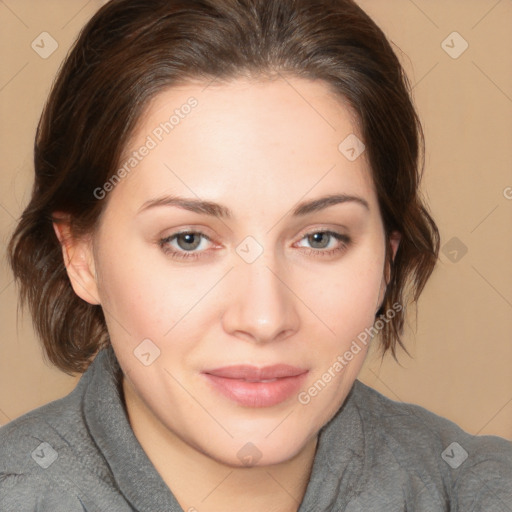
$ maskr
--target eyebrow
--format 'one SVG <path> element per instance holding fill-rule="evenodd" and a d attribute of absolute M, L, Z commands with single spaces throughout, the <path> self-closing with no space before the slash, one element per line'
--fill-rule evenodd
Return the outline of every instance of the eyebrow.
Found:
<path fill-rule="evenodd" d="M 233 212 L 225 206 L 218 203 L 192 198 L 188 198 L 176 196 L 165 196 L 159 198 L 148 200 L 139 208 L 138 213 L 157 207 L 168 206 L 172 206 L 184 209 L 195 213 L 207 215 L 219 218 L 233 219 Z M 292 212 L 292 216 L 299 217 L 308 215 L 334 205 L 348 203 L 355 203 L 364 207 L 365 209 L 370 210 L 368 202 L 363 198 L 358 196 L 343 194 L 335 194 L 321 197 L 317 199 L 302 202 L 295 207 Z"/>

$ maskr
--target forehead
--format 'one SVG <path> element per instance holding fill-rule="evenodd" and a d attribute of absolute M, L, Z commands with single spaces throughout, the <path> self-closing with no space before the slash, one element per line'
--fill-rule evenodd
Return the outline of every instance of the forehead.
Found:
<path fill-rule="evenodd" d="M 193 83 L 172 87 L 155 96 L 145 110 L 119 164 L 130 172 L 117 188 L 126 188 L 142 202 L 152 195 L 165 192 L 208 197 L 213 200 L 236 195 L 246 207 L 249 196 L 254 200 L 279 200 L 284 195 L 297 201 L 310 192 L 331 192 L 334 187 L 345 193 L 373 194 L 373 184 L 364 152 L 355 161 L 347 158 L 343 141 L 362 140 L 354 111 L 341 99 L 335 96 L 324 82 L 295 78 L 281 78 L 273 80 L 257 81 L 237 80 L 227 83 Z"/>

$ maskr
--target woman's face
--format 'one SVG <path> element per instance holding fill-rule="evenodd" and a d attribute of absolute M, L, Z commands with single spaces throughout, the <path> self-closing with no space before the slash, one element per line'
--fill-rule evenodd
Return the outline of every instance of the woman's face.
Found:
<path fill-rule="evenodd" d="M 93 239 L 91 272 L 98 288 L 88 290 L 103 306 L 114 350 L 125 375 L 125 391 L 141 400 L 165 432 L 216 460 L 232 465 L 267 465 L 287 460 L 300 452 L 342 405 L 363 363 L 368 347 L 357 337 L 371 326 L 384 295 L 385 237 L 366 155 L 357 141 L 358 131 L 350 110 L 331 95 L 323 82 L 291 78 L 253 83 L 238 80 L 226 85 L 193 85 L 169 89 L 155 97 L 120 162 L 119 183 L 106 185 L 108 203 Z"/>

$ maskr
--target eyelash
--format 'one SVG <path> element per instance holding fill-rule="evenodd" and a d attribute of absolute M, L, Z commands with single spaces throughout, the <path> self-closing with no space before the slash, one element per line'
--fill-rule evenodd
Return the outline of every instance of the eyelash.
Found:
<path fill-rule="evenodd" d="M 301 239 L 302 240 L 316 234 L 325 234 L 330 236 L 341 242 L 340 246 L 334 249 L 329 250 L 315 249 L 306 250 L 306 254 L 309 256 L 311 255 L 315 257 L 329 257 L 345 251 L 351 243 L 352 241 L 350 237 L 330 230 L 317 230 L 305 234 Z M 198 259 L 204 251 L 198 252 L 191 252 L 171 250 L 168 248 L 168 244 L 179 236 L 189 234 L 194 235 L 198 235 L 209 241 L 212 241 L 210 237 L 203 233 L 195 231 L 182 231 L 161 239 L 159 241 L 159 245 L 164 253 L 175 259 L 180 260 Z"/>

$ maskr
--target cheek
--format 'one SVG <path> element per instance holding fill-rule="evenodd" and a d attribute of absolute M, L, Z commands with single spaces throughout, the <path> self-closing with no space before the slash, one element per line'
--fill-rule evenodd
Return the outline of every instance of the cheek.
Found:
<path fill-rule="evenodd" d="M 140 243 L 127 237 L 114 236 L 103 239 L 97 255 L 97 270 L 99 295 L 113 343 L 118 336 L 125 340 L 127 335 L 135 341 L 147 338 L 161 338 L 174 324 L 182 314 L 187 301 L 187 294 L 194 293 L 182 283 L 183 279 L 176 273 L 172 276 L 164 275 L 165 269 L 162 265 L 163 259 L 157 255 L 153 257 L 150 251 Z M 116 250 L 117 247 L 123 247 L 122 251 Z"/>
<path fill-rule="evenodd" d="M 315 416 L 319 425 L 329 420 L 335 413 L 348 393 L 364 362 L 371 340 L 370 328 L 374 325 L 376 311 L 379 304 L 379 294 L 383 276 L 384 250 L 377 241 L 355 251 L 338 266 L 322 279 L 318 276 L 317 282 L 325 283 L 322 288 L 310 288 L 310 300 L 315 300 L 315 307 L 319 317 L 329 330 L 322 327 L 323 335 L 315 336 L 315 350 L 311 353 L 312 371 L 310 378 L 298 398 L 299 403 L 304 407 L 303 414 Z"/>
<path fill-rule="evenodd" d="M 335 344 L 354 337 L 367 327 L 372 325 L 375 319 L 375 314 L 378 309 L 383 275 L 384 253 L 378 244 L 373 244 L 347 255 L 343 262 L 313 279 L 308 281 L 309 285 L 303 288 L 304 295 L 308 297 L 316 313 L 335 334 L 330 337 Z"/>

